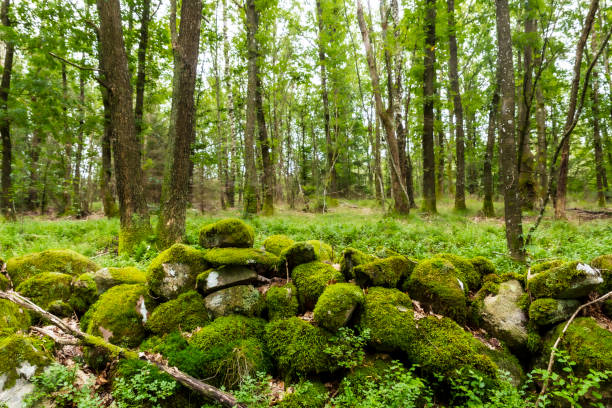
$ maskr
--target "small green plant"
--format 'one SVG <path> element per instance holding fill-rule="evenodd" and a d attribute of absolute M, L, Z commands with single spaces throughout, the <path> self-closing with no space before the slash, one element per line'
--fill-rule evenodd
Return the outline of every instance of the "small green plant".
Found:
<path fill-rule="evenodd" d="M 254 376 L 247 376 L 242 379 L 238 390 L 233 393 L 239 403 L 243 404 L 251 408 L 266 408 L 270 406 L 270 389 L 269 382 L 271 378 L 264 372 L 259 372 Z"/>
<path fill-rule="evenodd" d="M 139 408 L 143 407 L 152 408 L 161 408 L 160 402 L 165 400 L 173 395 L 176 387 L 176 382 L 170 380 L 166 380 L 152 374 L 151 368 L 147 367 L 136 374 L 128 378 L 120 377 L 116 379 L 112 393 L 114 400 L 113 408 Z"/>
<path fill-rule="evenodd" d="M 336 361 L 338 366 L 352 370 L 356 367 L 363 364 L 365 356 L 364 348 L 370 338 L 370 329 L 364 329 L 358 334 L 351 328 L 345 327 L 341 327 L 335 336 L 330 339 L 330 345 L 326 346 L 324 352 L 332 357 Z"/>

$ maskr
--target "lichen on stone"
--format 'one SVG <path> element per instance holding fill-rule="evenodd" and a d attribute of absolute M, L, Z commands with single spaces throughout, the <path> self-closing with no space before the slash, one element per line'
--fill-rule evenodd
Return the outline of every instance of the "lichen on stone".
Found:
<path fill-rule="evenodd" d="M 233 314 L 240 314 L 250 317 L 262 315 L 265 305 L 265 301 L 259 290 L 250 285 L 239 285 L 220 290 L 210 294 L 204 298 L 204 303 L 209 315 L 212 319 Z"/>
<path fill-rule="evenodd" d="M 319 298 L 314 309 L 314 320 L 320 326 L 332 332 L 334 332 L 348 323 L 353 316 L 355 311 L 363 304 L 365 297 L 361 288 L 351 283 L 337 283 L 332 285 L 327 286 Z"/>
<path fill-rule="evenodd" d="M 7 390 L 13 387 L 19 378 L 23 378 L 27 380 L 36 375 L 41 373 L 45 367 L 54 360 L 42 341 L 22 334 L 12 334 L 0 338 L 0 391 Z"/>

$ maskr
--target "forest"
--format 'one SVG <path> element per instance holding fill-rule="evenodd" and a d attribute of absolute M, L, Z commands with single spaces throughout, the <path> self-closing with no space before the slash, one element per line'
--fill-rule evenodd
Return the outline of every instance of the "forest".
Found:
<path fill-rule="evenodd" d="M 0 189 L 0 408 L 45 407 L 71 408 L 278 407 L 292 408 L 465 407 L 612 407 L 612 195 L 608 181 L 612 174 L 612 8 L 597 0 L 0 0 L 0 128 L 2 159 Z"/>

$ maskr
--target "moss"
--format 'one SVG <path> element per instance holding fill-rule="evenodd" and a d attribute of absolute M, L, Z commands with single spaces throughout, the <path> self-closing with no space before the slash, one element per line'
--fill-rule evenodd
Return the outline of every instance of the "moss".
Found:
<path fill-rule="evenodd" d="M 0 290 L 5 291 L 9 290 L 11 287 L 10 281 L 1 273 L 0 274 Z"/>
<path fill-rule="evenodd" d="M 508 372 L 510 376 L 513 386 L 518 387 L 523 383 L 525 378 L 525 374 L 517 357 L 512 354 L 506 346 L 502 345 L 500 349 L 492 350 L 487 346 L 481 343 L 480 348 L 481 353 L 489 357 L 494 364 L 501 370 Z"/>
<path fill-rule="evenodd" d="M 542 347 L 542 338 L 537 327 L 534 322 L 530 321 L 527 326 L 527 334 L 528 334 L 526 346 L 527 350 L 533 355 L 534 355 L 540 351 Z"/>
<path fill-rule="evenodd" d="M 120 268 L 112 267 L 107 267 L 99 270 L 94 273 L 93 276 L 99 294 L 103 293 L 112 287 L 123 284 L 138 284 L 146 282 L 146 274 L 142 271 L 135 267 L 124 267 Z"/>
<path fill-rule="evenodd" d="M 522 310 L 525 312 L 528 312 L 531 302 L 530 297 L 527 293 L 523 293 L 520 297 L 517 302 L 517 306 Z"/>
<path fill-rule="evenodd" d="M 292 283 L 288 283 L 282 286 L 271 286 L 266 293 L 266 304 L 268 312 L 268 319 L 272 321 L 273 320 L 286 318 L 298 315 L 299 306 L 297 296 L 297 288 Z"/>
<path fill-rule="evenodd" d="M 499 275 L 495 274 L 487 274 L 489 275 L 485 275 L 482 280 L 483 284 L 483 285 L 489 282 L 498 283 L 498 284 L 502 282 L 503 281 L 501 277 Z"/>
<path fill-rule="evenodd" d="M 69 300 L 69 303 L 75 312 L 79 315 L 84 314 L 88 309 L 97 299 L 98 295 L 96 283 L 90 273 L 85 273 L 74 279 L 72 283 L 72 294 Z"/>
<path fill-rule="evenodd" d="M 182 293 L 192 290 L 195 287 L 197 275 L 209 268 L 203 252 L 182 244 L 175 244 L 161 253 L 152 261 L 147 270 L 146 276 L 149 289 L 154 296 L 170 299 L 175 298 Z"/>
<path fill-rule="evenodd" d="M 529 308 L 529 317 L 531 321 L 540 326 L 550 325 L 568 319 L 572 314 L 580 305 L 580 301 L 569 299 L 569 300 L 546 298 L 540 298 L 532 302 Z"/>
<path fill-rule="evenodd" d="M 88 258 L 71 250 L 47 250 L 42 252 L 34 253 L 18 257 L 10 258 L 7 262 L 7 271 L 15 287 L 19 286 L 22 282 L 35 275 L 42 272 L 59 272 L 74 276 L 77 276 L 87 272 L 94 272 L 101 268 Z"/>
<path fill-rule="evenodd" d="M 328 244 L 318 240 L 309 240 L 305 242 L 312 245 L 315 251 L 316 259 L 320 261 L 332 261 L 334 257 L 333 248 Z"/>
<path fill-rule="evenodd" d="M 477 256 L 469 260 L 477 272 L 482 276 L 491 274 L 495 274 L 496 269 L 493 263 L 488 259 L 482 256 Z"/>
<path fill-rule="evenodd" d="M 266 326 L 265 339 L 270 355 L 276 360 L 278 371 L 288 379 L 296 375 L 319 374 L 333 371 L 335 368 L 329 355 L 324 352 L 325 348 L 329 343 L 330 335 L 324 331 L 296 317 L 273 321 Z"/>
<path fill-rule="evenodd" d="M 600 272 L 604 281 L 604 283 L 597 289 L 603 294 L 612 291 L 612 254 L 608 254 L 599 256 L 590 261 L 590 265 L 594 268 L 598 269 Z"/>
<path fill-rule="evenodd" d="M 45 347 L 42 341 L 20 334 L 12 334 L 4 337 L 0 337 L 0 377 L 6 376 L 0 391 L 12 388 L 15 384 L 16 380 L 24 373 L 20 369 L 27 365 L 31 366 L 34 370 L 34 374 L 39 374 L 43 371 L 44 367 L 48 365 L 53 361 L 52 357 Z"/>
<path fill-rule="evenodd" d="M 466 295 L 468 286 L 459 279 L 457 270 L 452 263 L 442 258 L 435 257 L 420 262 L 413 271 L 408 283 L 407 287 L 412 297 L 430 306 L 434 312 L 440 314 L 450 317 L 459 322 L 465 322 L 467 315 L 467 302 Z"/>
<path fill-rule="evenodd" d="M 141 343 L 146 335 L 144 325 L 152 308 L 152 302 L 147 293 L 145 285 L 133 284 L 135 285 L 120 285 L 112 288 L 102 295 L 86 314 L 87 333 L 101 337 L 113 344 L 125 347 L 134 347 Z"/>
<path fill-rule="evenodd" d="M 252 268 L 262 274 L 267 275 L 273 274 L 278 270 L 279 258 L 275 255 L 259 249 L 247 248 L 214 248 L 204 252 L 204 259 L 212 265 L 217 266 L 225 265 L 230 266 L 244 266 Z"/>
<path fill-rule="evenodd" d="M 356 281 L 361 287 L 376 286 L 380 286 L 392 288 L 398 287 L 403 281 L 409 277 L 417 263 L 416 261 L 403 256 L 394 256 L 359 265 L 353 269 Z"/>
<path fill-rule="evenodd" d="M 17 292 L 31 300 L 44 309 L 49 309 L 49 305 L 55 301 L 62 301 L 66 302 L 70 299 L 71 291 L 72 276 L 63 273 L 53 272 L 43 272 L 32 277 L 21 283 L 17 288 Z M 71 314 L 71 310 L 67 315 L 59 315 L 62 317 L 66 317 Z"/>
<path fill-rule="evenodd" d="M 359 398 L 365 398 L 364 392 L 370 387 L 372 383 L 377 384 L 383 381 L 384 377 L 395 364 L 402 365 L 398 361 L 392 362 L 388 355 L 375 355 L 366 357 L 362 365 L 357 367 L 343 378 L 338 389 L 338 395 L 349 393 Z"/>
<path fill-rule="evenodd" d="M 242 248 L 249 248 L 253 246 L 255 234 L 253 228 L 249 226 L 240 219 L 232 218 L 228 218 L 214 223 L 203 226 L 200 230 L 199 235 L 199 244 L 204 248 L 221 248 L 225 247 Z"/>
<path fill-rule="evenodd" d="M 396 289 L 392 289 L 377 287 L 369 289 L 365 297 L 364 305 L 360 320 L 360 325 L 362 329 L 368 329 L 370 332 L 370 344 L 375 348 L 382 351 L 390 351 L 408 348 L 408 345 L 413 341 L 415 334 L 415 325 L 412 301 L 408 295 Z"/>
<path fill-rule="evenodd" d="M 237 315 L 233 315 L 218 318 L 208 325 L 195 332 L 188 342 L 201 350 L 206 350 L 229 339 L 240 338 L 248 338 L 253 337 L 262 339 L 264 331 L 265 321 L 259 318 L 253 318 Z"/>
<path fill-rule="evenodd" d="M 457 272 L 457 276 L 463 283 L 467 285 L 467 291 L 477 291 L 481 285 L 481 275 L 469 260 L 463 257 L 446 253 L 435 255 L 438 257 L 447 260 L 453 264 Z"/>
<path fill-rule="evenodd" d="M 296 266 L 315 261 L 331 261 L 333 256 L 333 250 L 329 245 L 317 240 L 308 240 L 310 241 L 297 242 L 283 250 L 280 255 L 280 264 L 285 265 L 291 272 Z"/>
<path fill-rule="evenodd" d="M 386 258 L 396 256 L 403 256 L 400 253 L 390 249 L 386 247 L 376 247 L 374 255 L 379 258 Z"/>
<path fill-rule="evenodd" d="M 577 298 L 585 296 L 601 282 L 601 277 L 595 276 L 590 272 L 595 271 L 588 266 L 576 261 L 565 263 L 559 266 L 551 268 L 531 276 L 527 283 L 527 288 L 534 297 L 539 298 Z"/>
<path fill-rule="evenodd" d="M 607 317 L 612 319 L 612 299 L 609 299 L 605 300 L 602 306 L 602 310 L 603 312 Z"/>
<path fill-rule="evenodd" d="M 269 237 L 264 241 L 263 245 L 266 251 L 274 254 L 279 256 L 284 249 L 289 247 L 295 243 L 295 241 L 287 236 L 281 234 L 279 235 L 273 235 Z"/>
<path fill-rule="evenodd" d="M 145 326 L 149 330 L 154 333 L 159 334 L 169 333 L 175 330 L 188 331 L 204 326 L 209 323 L 209 318 L 202 298 L 196 291 L 191 291 L 180 295 L 177 299 L 171 300 L 158 306 L 153 311 Z"/>
<path fill-rule="evenodd" d="M 355 285 L 350 283 L 336 283 L 325 288 L 318 300 L 314 309 L 314 320 L 322 327 L 333 332 L 348 323 L 356 310 L 364 303 L 364 295 L 362 289 Z"/>
<path fill-rule="evenodd" d="M 310 382 L 306 381 L 292 386 L 293 392 L 289 393 L 285 393 L 284 397 L 276 406 L 280 408 L 324 408 L 329 394 L 326 388 L 322 383 L 316 382 Z"/>
<path fill-rule="evenodd" d="M 148 214 L 144 215 L 138 214 L 132 214 L 131 218 L 128 221 L 125 226 L 122 219 L 119 235 L 118 250 L 118 254 L 131 254 L 140 243 L 147 240 L 153 233 Z"/>
<path fill-rule="evenodd" d="M 354 267 L 367 263 L 375 261 L 377 259 L 375 256 L 367 254 L 363 252 L 353 248 L 346 248 L 341 255 L 340 265 L 340 269 L 342 273 L 347 281 L 355 278 L 353 271 Z"/>
<path fill-rule="evenodd" d="M 341 273 L 332 266 L 323 262 L 316 261 L 299 265 L 292 271 L 292 278 L 297 288 L 299 302 L 301 307 L 309 310 L 313 309 L 319 297 L 324 291 L 326 286 L 330 284 L 343 281 L 344 279 Z"/>
<path fill-rule="evenodd" d="M 548 261 L 541 263 L 536 264 L 530 267 L 530 274 L 532 275 L 537 274 L 544 271 L 560 266 L 564 263 L 562 260 L 550 260 L 552 261 Z"/>
<path fill-rule="evenodd" d="M 26 310 L 22 309 L 17 305 L 7 300 L 0 299 L 0 335 L 17 331 L 27 331 L 31 324 L 30 317 Z"/>

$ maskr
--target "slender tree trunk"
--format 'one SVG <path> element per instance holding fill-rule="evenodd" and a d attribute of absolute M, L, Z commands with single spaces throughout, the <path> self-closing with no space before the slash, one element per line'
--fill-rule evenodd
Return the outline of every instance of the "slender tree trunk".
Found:
<path fill-rule="evenodd" d="M 236 133 L 236 122 L 234 110 L 233 90 L 232 89 L 230 71 L 229 49 L 228 24 L 227 0 L 222 0 L 223 10 L 223 38 L 224 44 L 223 48 L 224 60 L 224 78 L 225 90 L 227 94 L 227 107 L 229 123 L 229 137 L 230 155 L 229 174 L 227 178 L 226 190 L 226 202 L 229 207 L 235 207 L 235 182 L 237 170 L 236 143 L 237 134 Z"/>
<path fill-rule="evenodd" d="M 100 191 L 102 200 L 104 215 L 107 217 L 116 217 L 118 214 L 117 204 L 116 204 L 112 180 L 112 141 L 117 139 L 113 132 L 110 103 L 107 89 L 101 85 L 100 89 L 102 94 L 103 108 L 104 108 L 103 123 L 103 131 L 101 143 L 101 149 L 102 157 L 101 162 L 100 185 Z"/>
<path fill-rule="evenodd" d="M 2 117 L 0 120 L 0 135 L 2 139 L 2 164 L 1 189 L 2 187 L 1 206 L 2 214 L 7 218 L 13 220 L 15 219 L 13 204 L 11 175 L 12 167 L 12 145 L 10 127 L 10 119 L 8 111 L 8 100 L 10 92 L 14 53 L 14 44 L 9 40 L 5 45 L 5 53 L 3 65 L 2 76 L 0 84 L 0 108 L 2 111 Z M 7 28 L 11 27 L 11 22 L 9 16 L 10 0 L 3 0 L 1 14 L 2 25 Z"/>
<path fill-rule="evenodd" d="M 404 128 L 406 132 L 406 169 L 405 182 L 408 194 L 410 208 L 417 208 L 415 200 L 415 193 L 413 179 L 413 166 L 410 154 L 410 146 L 408 142 L 409 117 L 411 100 L 411 88 L 408 92 L 404 101 L 404 110 L 405 124 Z"/>
<path fill-rule="evenodd" d="M 39 206 L 39 174 L 40 146 L 41 142 L 40 135 L 40 131 L 37 126 L 33 129 L 31 142 L 29 151 L 30 155 L 30 163 L 29 180 L 27 209 L 34 212 Z"/>
<path fill-rule="evenodd" d="M 441 107 L 436 108 L 436 123 L 437 137 L 435 145 L 435 149 L 437 162 L 436 167 L 436 194 L 439 199 L 443 194 L 444 178 L 444 135 L 442 119 Z"/>
<path fill-rule="evenodd" d="M 109 96 L 110 118 L 116 140 L 113 147 L 116 178 L 120 209 L 120 218 L 119 253 L 130 253 L 140 241 L 144 240 L 151 233 L 151 229 L 148 210 L 144 194 L 141 160 L 142 147 L 136 131 L 129 71 L 126 51 L 123 36 L 119 0 L 97 0 L 97 7 L 100 21 L 99 36 L 101 58 L 105 84 L 109 89 Z"/>
<path fill-rule="evenodd" d="M 73 181 L 73 212 L 80 217 L 84 215 L 82 203 L 81 182 L 81 167 L 84 139 L 85 111 L 85 81 L 84 74 L 81 70 L 79 74 L 79 96 L 80 108 L 79 129 L 77 137 L 77 143 L 75 155 L 75 161 Z"/>
<path fill-rule="evenodd" d="M 150 8 L 150 0 L 142 0 L 142 12 L 140 20 L 140 35 L 137 54 L 137 63 L 136 92 L 136 98 L 134 111 L 135 117 L 136 134 L 142 139 L 143 119 L 144 97 L 146 78 L 146 62 L 148 46 L 149 36 Z"/>
<path fill-rule="evenodd" d="M 176 0 L 171 3 L 171 19 L 170 23 L 174 63 L 173 90 L 171 114 L 168 135 L 168 144 L 162 189 L 160 216 L 158 227 L 158 240 L 161 247 L 165 248 L 183 240 L 185 233 L 185 223 L 187 206 L 189 201 L 189 182 L 191 143 L 195 136 L 195 91 L 201 20 L 202 16 L 202 0 L 183 0 L 181 6 L 181 13 L 179 31 L 176 26 Z"/>
<path fill-rule="evenodd" d="M 500 173 L 504 187 L 504 217 L 506 229 L 506 237 L 508 249 L 513 258 L 523 261 L 525 257 L 523 239 L 521 205 L 518 190 L 518 173 L 516 164 L 515 121 L 514 123 L 515 101 L 514 67 L 513 60 L 509 9 L 507 0 L 496 0 L 496 9 L 498 52 L 497 66 L 500 73 L 501 108 L 499 118 L 499 138 L 501 162 Z"/>
<path fill-rule="evenodd" d="M 374 150 L 374 156 L 375 164 L 374 162 L 375 176 L 375 188 L 376 198 L 378 202 L 383 202 L 384 192 L 384 185 L 382 173 L 381 162 L 381 131 L 380 120 L 377 116 L 376 119 L 375 141 Z"/>
<path fill-rule="evenodd" d="M 66 63 L 62 62 L 61 67 L 63 102 L 62 110 L 63 112 L 63 119 L 64 155 L 63 159 L 64 163 L 63 192 L 62 207 L 58 213 L 63 214 L 69 212 L 71 208 L 72 200 L 72 192 L 71 194 L 72 186 L 72 136 L 69 129 L 68 118 L 68 110 L 67 105 L 69 96 L 68 95 L 68 89 Z"/>
<path fill-rule="evenodd" d="M 258 26 L 258 12 L 256 8 L 255 0 L 246 0 L 246 24 L 248 64 L 247 62 L 248 77 L 246 111 L 246 118 L 245 141 L 244 153 L 245 167 L 244 206 L 244 214 L 255 214 L 258 210 L 258 204 L 257 193 L 258 183 L 256 169 L 255 152 L 254 148 L 257 117 L 257 71 L 258 47 L 256 38 Z"/>
<path fill-rule="evenodd" d="M 435 25 L 436 13 L 435 0 L 426 0 L 425 33 L 425 50 L 423 84 L 423 96 L 424 100 L 423 111 L 423 136 L 422 140 L 423 162 L 423 209 L 427 212 L 432 213 L 436 213 L 436 199 L 435 186 L 436 182 L 435 173 L 436 166 L 434 148 L 434 107 L 435 85 L 435 48 L 436 44 L 435 33 Z"/>
<path fill-rule="evenodd" d="M 227 136 L 222 128 L 221 111 L 223 109 L 221 101 L 221 77 L 219 65 L 219 42 L 215 41 L 213 45 L 214 49 L 213 54 L 213 63 L 215 95 L 216 125 L 216 131 L 217 159 L 218 179 L 220 187 L 220 192 L 219 196 L 220 204 L 222 209 L 226 208 L 227 185 L 229 176 L 228 168 L 227 147 Z M 215 4 L 215 33 L 218 33 L 218 0 Z"/>
<path fill-rule="evenodd" d="M 494 189 L 493 186 L 493 175 L 492 168 L 495 143 L 495 133 L 498 120 L 499 102 L 499 77 L 494 88 L 489 113 L 487 135 L 487 140 L 483 170 L 483 178 L 484 196 L 482 213 L 486 217 L 495 217 L 495 212 L 493 202 Z"/>
<path fill-rule="evenodd" d="M 262 83 L 259 74 L 259 61 L 257 64 L 256 87 L 256 93 L 255 97 L 256 105 L 259 142 L 261 152 L 263 172 L 262 184 L 263 196 L 262 214 L 271 216 L 274 212 L 274 171 L 271 156 L 270 141 L 268 135 L 263 107 L 263 96 Z"/>
<path fill-rule="evenodd" d="M 603 161 L 603 154 L 601 137 L 600 133 L 599 110 L 599 105 L 600 101 L 599 96 L 599 90 L 598 71 L 595 67 L 592 72 L 592 104 L 593 142 L 595 163 L 598 204 L 602 208 L 606 206 L 606 200 L 607 186 L 606 173 Z M 593 31 L 591 42 L 592 49 L 594 55 L 597 51 L 597 39 L 596 32 Z"/>
<path fill-rule="evenodd" d="M 538 175 L 539 193 L 541 201 L 545 198 L 548 181 L 547 172 L 547 149 L 546 126 L 546 109 L 544 104 L 544 100 L 540 84 L 538 84 L 536 88 L 536 114 L 537 136 L 537 142 L 536 165 Z"/>

